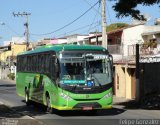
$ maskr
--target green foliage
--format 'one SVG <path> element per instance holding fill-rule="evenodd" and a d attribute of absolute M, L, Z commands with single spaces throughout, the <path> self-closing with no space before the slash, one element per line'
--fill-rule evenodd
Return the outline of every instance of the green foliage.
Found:
<path fill-rule="evenodd" d="M 108 32 L 111 31 L 125 27 L 127 27 L 129 25 L 125 23 L 115 23 L 113 24 L 112 24 L 106 27 L 106 31 Z"/>
<path fill-rule="evenodd" d="M 113 8 L 117 13 L 117 17 L 131 16 L 135 18 L 136 19 L 141 20 L 145 20 L 144 16 L 139 13 L 141 12 L 137 9 L 137 5 L 150 6 L 155 4 L 159 4 L 160 2 L 160 0 L 120 0 L 118 1 L 117 1 L 113 7 Z M 114 0 L 108 0 L 111 1 L 116 1 Z"/>
<path fill-rule="evenodd" d="M 9 78 L 9 79 L 14 80 L 15 78 L 15 74 L 13 73 L 11 73 L 7 75 Z"/>

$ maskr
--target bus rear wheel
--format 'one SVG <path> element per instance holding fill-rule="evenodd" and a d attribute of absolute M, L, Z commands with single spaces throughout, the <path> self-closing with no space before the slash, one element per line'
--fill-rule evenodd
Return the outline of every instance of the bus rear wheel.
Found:
<path fill-rule="evenodd" d="M 29 92 L 26 88 L 25 91 L 25 102 L 27 106 L 30 105 L 29 94 Z"/>
<path fill-rule="evenodd" d="M 47 108 L 47 112 L 51 114 L 53 113 L 53 108 L 51 106 L 51 101 L 49 96 L 46 96 L 46 100 Z"/>

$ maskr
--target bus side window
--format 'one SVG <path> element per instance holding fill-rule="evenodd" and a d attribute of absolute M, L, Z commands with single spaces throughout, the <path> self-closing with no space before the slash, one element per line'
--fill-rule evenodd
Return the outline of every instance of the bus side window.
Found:
<path fill-rule="evenodd" d="M 54 74 L 54 63 L 55 61 L 53 57 L 50 57 L 50 74 L 52 79 L 55 79 Z"/>
<path fill-rule="evenodd" d="M 35 55 L 35 72 L 38 72 L 38 57 L 39 56 Z"/>
<path fill-rule="evenodd" d="M 27 65 L 26 67 L 27 61 L 27 56 L 24 56 L 24 64 L 23 62 L 24 66 L 23 64 L 24 70 L 25 71 L 27 71 Z"/>
<path fill-rule="evenodd" d="M 60 64 L 58 59 L 56 57 L 55 67 L 54 65 L 55 73 L 55 77 L 57 78 L 61 77 L 59 76 L 60 74 Z"/>
<path fill-rule="evenodd" d="M 27 71 L 29 72 L 30 70 L 30 56 L 29 56 L 24 57 L 28 60 L 26 60 L 26 66 L 25 64 L 26 70 Z"/>
<path fill-rule="evenodd" d="M 44 54 L 42 55 L 41 56 L 41 72 L 39 73 L 44 73 L 45 63 L 45 58 Z"/>
<path fill-rule="evenodd" d="M 50 56 L 49 63 L 50 61 L 49 66 L 49 71 L 50 77 L 54 80 L 56 80 L 57 77 L 59 77 L 57 74 L 58 71 L 56 70 L 59 69 L 58 62 L 59 64 L 59 62 L 56 56 L 54 54 L 53 56 L 53 52 Z M 58 72 L 58 74 L 59 74 L 59 73 Z"/>
<path fill-rule="evenodd" d="M 17 71 L 20 71 L 20 58 L 21 57 L 17 56 L 17 63 L 18 61 L 17 66 Z"/>
<path fill-rule="evenodd" d="M 38 64 L 37 62 L 38 66 L 38 72 L 40 72 L 41 62 L 41 57 L 42 56 L 38 55 Z"/>
<path fill-rule="evenodd" d="M 36 66 L 35 61 L 35 55 L 33 55 L 32 58 L 32 72 L 35 72 L 35 64 Z"/>
<path fill-rule="evenodd" d="M 47 73 L 48 75 L 49 71 L 49 62 L 50 64 L 49 59 L 49 54 L 47 54 L 45 60 L 45 73 Z"/>

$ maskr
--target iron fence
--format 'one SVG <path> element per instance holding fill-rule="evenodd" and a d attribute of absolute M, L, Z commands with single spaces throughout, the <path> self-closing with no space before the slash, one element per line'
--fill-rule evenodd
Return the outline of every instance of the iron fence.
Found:
<path fill-rule="evenodd" d="M 110 53 L 111 54 L 122 54 L 122 46 L 120 45 L 115 44 L 117 45 L 108 45 L 108 50 Z"/>

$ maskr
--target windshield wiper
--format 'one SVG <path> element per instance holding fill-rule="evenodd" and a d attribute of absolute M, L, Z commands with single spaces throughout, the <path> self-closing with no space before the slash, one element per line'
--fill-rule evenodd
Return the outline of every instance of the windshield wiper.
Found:
<path fill-rule="evenodd" d="M 76 85 L 72 87 L 72 90 L 75 90 L 77 87 L 77 85 Z"/>

